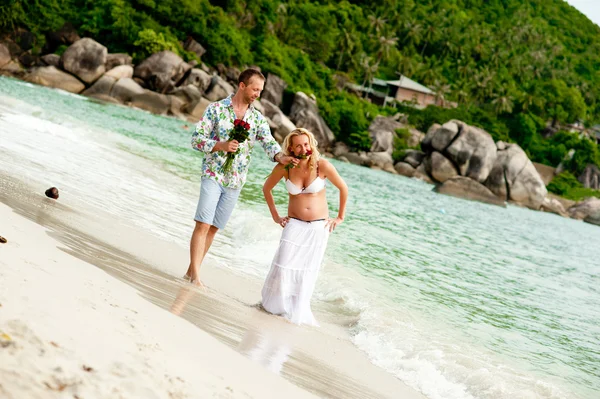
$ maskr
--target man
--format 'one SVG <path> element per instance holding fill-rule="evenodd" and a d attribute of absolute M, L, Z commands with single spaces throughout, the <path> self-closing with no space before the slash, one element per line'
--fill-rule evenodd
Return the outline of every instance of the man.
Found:
<path fill-rule="evenodd" d="M 259 144 L 272 161 L 283 164 L 298 163 L 297 159 L 283 154 L 280 147 L 271 135 L 269 126 L 263 115 L 251 105 L 259 97 L 264 87 L 265 79 L 261 72 L 248 68 L 239 75 L 237 92 L 223 100 L 210 104 L 197 125 L 191 141 L 193 148 L 205 153 L 202 171 L 201 191 L 195 218 L 195 225 L 190 244 L 190 264 L 185 277 L 195 285 L 202 286 L 199 277 L 200 266 L 218 230 L 224 228 L 234 208 L 245 181 L 252 151 L 255 144 Z M 249 138 L 241 144 L 235 140 L 228 140 L 235 119 L 242 119 L 250 125 Z M 231 171 L 223 172 L 222 167 L 229 152 L 236 152 Z"/>

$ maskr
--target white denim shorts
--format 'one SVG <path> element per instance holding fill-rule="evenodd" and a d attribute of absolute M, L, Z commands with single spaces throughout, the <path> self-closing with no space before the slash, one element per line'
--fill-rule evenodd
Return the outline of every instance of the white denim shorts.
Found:
<path fill-rule="evenodd" d="M 221 229 L 225 227 L 231 215 L 239 197 L 241 189 L 235 189 L 223 187 L 217 182 L 211 179 L 203 178 L 201 184 L 200 195 L 194 220 L 198 222 L 209 224 Z"/>

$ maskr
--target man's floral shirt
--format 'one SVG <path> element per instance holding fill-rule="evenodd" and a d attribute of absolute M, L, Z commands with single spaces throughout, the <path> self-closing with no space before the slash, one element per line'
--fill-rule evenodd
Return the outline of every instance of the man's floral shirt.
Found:
<path fill-rule="evenodd" d="M 207 108 L 203 116 L 197 124 L 191 142 L 192 148 L 205 153 L 202 171 L 202 178 L 209 178 L 215 180 L 224 187 L 236 189 L 242 188 L 245 182 L 253 148 L 258 142 L 271 160 L 275 161 L 274 156 L 282 149 L 272 136 L 268 123 L 263 115 L 254 107 L 250 105 L 243 120 L 250 124 L 249 138 L 238 146 L 239 150 L 235 156 L 231 170 L 227 173 L 222 172 L 222 167 L 226 159 L 227 153 L 222 151 L 211 152 L 217 141 L 229 141 L 229 134 L 233 128 L 233 123 L 236 118 L 232 103 L 232 94 L 227 99 L 212 103 Z"/>

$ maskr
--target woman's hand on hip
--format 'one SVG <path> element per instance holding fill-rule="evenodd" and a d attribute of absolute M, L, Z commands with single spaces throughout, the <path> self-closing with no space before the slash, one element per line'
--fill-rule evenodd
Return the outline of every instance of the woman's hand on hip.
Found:
<path fill-rule="evenodd" d="M 333 231 L 337 226 L 343 222 L 343 219 L 342 219 L 338 217 L 334 218 L 329 218 L 326 223 L 326 227 L 328 227 L 329 231 L 329 232 L 333 232 Z"/>
<path fill-rule="evenodd" d="M 285 227 L 289 221 L 291 219 L 288 217 L 277 217 L 279 218 L 274 218 L 273 220 L 282 227 Z"/>

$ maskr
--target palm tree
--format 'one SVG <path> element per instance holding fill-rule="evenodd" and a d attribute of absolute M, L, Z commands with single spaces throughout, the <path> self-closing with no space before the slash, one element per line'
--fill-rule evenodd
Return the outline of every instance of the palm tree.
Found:
<path fill-rule="evenodd" d="M 370 25 L 375 31 L 376 35 L 379 36 L 381 31 L 383 30 L 387 21 L 386 19 L 373 15 L 369 15 L 368 18 Z"/>
<path fill-rule="evenodd" d="M 409 42 L 416 46 L 420 43 L 422 35 L 422 26 L 415 21 L 416 20 L 409 19 L 405 25 L 407 32 L 405 36 L 405 43 Z"/>
<path fill-rule="evenodd" d="M 336 70 L 339 71 L 341 66 L 344 54 L 350 54 L 354 48 L 355 44 L 355 40 L 353 36 L 346 29 L 342 28 L 342 34 L 341 47 Z"/>
<path fill-rule="evenodd" d="M 492 103 L 494 106 L 495 114 L 508 113 L 512 112 L 514 105 L 513 97 L 506 93 L 505 89 L 501 89 L 500 91 L 492 95 L 493 98 Z"/>
<path fill-rule="evenodd" d="M 398 39 L 395 37 L 387 37 L 381 36 L 379 39 L 379 44 L 380 48 L 379 49 L 377 63 L 378 63 L 383 59 L 387 59 L 389 56 L 390 49 L 394 47 L 397 43 Z"/>
<path fill-rule="evenodd" d="M 364 77 L 363 81 L 362 86 L 365 87 L 366 83 L 369 82 L 369 88 L 371 88 L 372 80 L 379 67 L 378 62 L 373 62 L 372 58 L 364 53 L 361 53 L 361 59 L 360 64 L 363 69 Z M 365 99 L 367 94 L 367 91 L 365 91 Z"/>

